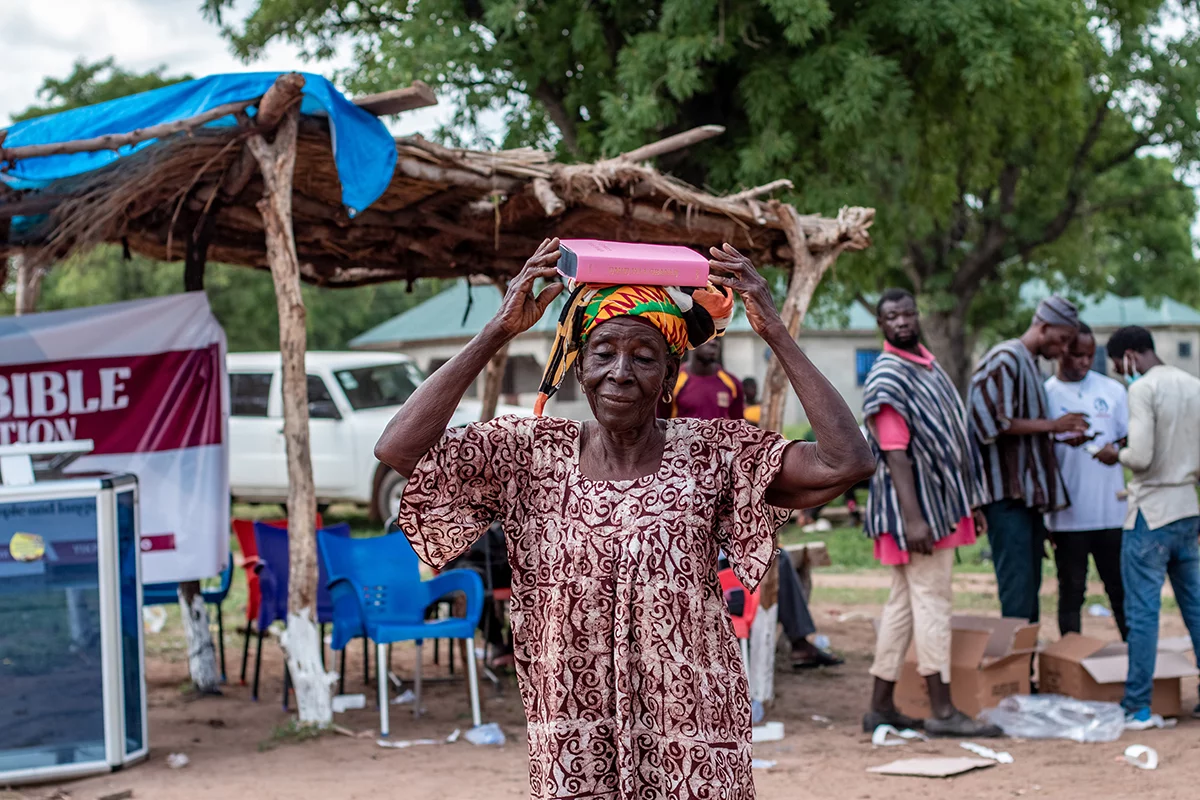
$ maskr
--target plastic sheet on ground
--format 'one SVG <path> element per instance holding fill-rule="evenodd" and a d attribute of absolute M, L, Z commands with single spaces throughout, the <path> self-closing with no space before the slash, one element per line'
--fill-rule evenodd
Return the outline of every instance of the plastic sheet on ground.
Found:
<path fill-rule="evenodd" d="M 1006 735 L 1017 738 L 1038 739 L 1066 739 L 1083 743 L 1116 741 L 1124 731 L 1125 717 L 1123 709 L 1117 704 L 1079 700 L 1059 695 L 1018 695 L 1003 699 L 997 707 L 983 711 L 980 718 L 1001 728 Z"/>

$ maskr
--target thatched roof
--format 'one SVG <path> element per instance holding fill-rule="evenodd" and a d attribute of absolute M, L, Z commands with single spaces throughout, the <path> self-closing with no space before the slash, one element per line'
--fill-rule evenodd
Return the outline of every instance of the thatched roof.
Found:
<path fill-rule="evenodd" d="M 372 206 L 351 219 L 342 205 L 328 127 L 320 118 L 304 118 L 299 136 L 293 201 L 294 231 L 303 280 L 323 286 L 350 286 L 381 281 L 471 275 L 505 276 L 515 273 L 544 236 L 555 235 L 708 246 L 727 241 L 752 254 L 757 262 L 792 264 L 797 245 L 813 253 L 833 249 L 860 249 L 868 245 L 872 209 L 846 208 L 835 219 L 798 215 L 790 206 L 765 199 L 774 191 L 791 187 L 787 180 L 729 197 L 714 196 L 661 173 L 646 163 L 652 157 L 719 133 L 720 129 L 698 129 L 611 160 L 590 164 L 560 164 L 548 153 L 525 149 L 494 152 L 449 149 L 416 137 L 397 138 L 398 161 L 389 188 Z M 233 126 L 221 128 L 204 127 L 167 137 L 104 168 L 25 194 L 0 187 L 0 249 L 35 248 L 56 259 L 101 242 L 120 242 L 130 250 L 161 260 L 184 259 L 187 239 L 206 231 L 207 259 L 265 269 L 267 265 L 262 218 L 255 205 L 263 193 L 257 170 L 240 181 L 233 196 L 221 193 L 233 173 L 244 169 L 243 142 L 254 127 Z M 46 213 L 48 218 L 16 243 L 6 245 L 5 226 L 13 215 Z"/>

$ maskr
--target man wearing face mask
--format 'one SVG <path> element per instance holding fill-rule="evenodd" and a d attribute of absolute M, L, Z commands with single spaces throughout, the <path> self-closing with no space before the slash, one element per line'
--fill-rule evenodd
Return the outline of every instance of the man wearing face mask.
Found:
<path fill-rule="evenodd" d="M 984 508 L 1003 616 L 1038 621 L 1041 566 L 1047 535 L 1042 514 L 1059 510 L 1070 504 L 1054 450 L 1056 434 L 1067 434 L 1069 445 L 1078 446 L 1087 441 L 1088 419 L 1081 413 L 1071 413 L 1053 419 L 1036 358 L 1057 359 L 1075 337 L 1079 327 L 1078 309 L 1066 299 L 1053 295 L 1040 304 L 1028 330 L 1019 338 L 1000 343 L 986 354 L 972 377 L 967 402 L 970 431 L 978 443 L 983 462 L 983 483 L 990 501 Z"/>
<path fill-rule="evenodd" d="M 1127 435 L 1128 413 L 1125 388 L 1120 383 L 1092 370 L 1097 345 L 1091 329 L 1082 322 L 1078 334 L 1059 359 L 1057 372 L 1045 385 L 1052 413 L 1065 414 L 1074 412 L 1088 414 L 1092 443 L 1085 448 L 1073 447 L 1060 440 L 1054 448 L 1071 501 L 1070 507 L 1046 515 L 1046 524 L 1056 545 L 1054 553 L 1059 583 L 1058 621 L 1061 634 L 1081 633 L 1081 610 L 1086 597 L 1089 553 L 1103 582 L 1122 638 L 1127 635 L 1120 562 L 1123 526 L 1127 510 L 1123 499 L 1124 475 L 1115 462 L 1116 449 Z"/>
<path fill-rule="evenodd" d="M 1140 730 L 1152 725 L 1150 707 L 1157 650 L 1162 586 L 1169 576 L 1175 598 L 1196 650 L 1200 643 L 1200 549 L 1197 542 L 1200 514 L 1195 487 L 1200 477 L 1200 380 L 1175 367 L 1164 364 L 1155 353 L 1152 335 L 1144 328 L 1132 326 L 1116 330 L 1106 346 L 1115 370 L 1129 382 L 1129 444 L 1118 451 L 1111 445 L 1099 454 L 1107 463 L 1119 463 L 1130 470 L 1129 499 L 1121 555 L 1122 576 L 1126 593 L 1125 608 L 1128 627 L 1129 663 L 1123 705 L 1127 713 L 1127 728 Z"/>

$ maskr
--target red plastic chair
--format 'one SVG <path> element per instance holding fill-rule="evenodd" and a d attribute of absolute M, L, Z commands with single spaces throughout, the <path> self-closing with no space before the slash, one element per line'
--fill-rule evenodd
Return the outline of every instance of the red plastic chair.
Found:
<path fill-rule="evenodd" d="M 751 627 L 757 612 L 759 604 L 759 591 L 749 592 L 736 576 L 732 569 L 719 570 L 718 576 L 723 595 L 728 599 L 729 595 L 732 591 L 739 590 L 743 591 L 744 601 L 742 615 L 730 614 L 735 634 L 739 641 L 745 668 L 749 669 L 749 647 L 748 643 Z"/>
<path fill-rule="evenodd" d="M 258 619 L 261 602 L 261 592 L 257 567 L 259 559 L 254 531 L 254 519 L 231 519 L 231 526 L 238 541 L 242 556 L 242 566 L 245 571 L 247 586 L 246 624 L 240 682 L 243 687 L 246 683 L 249 647 L 255 621 Z M 263 520 L 266 525 L 283 529 L 287 528 L 287 519 Z M 317 531 L 323 527 L 322 515 L 318 512 L 315 523 Z"/>

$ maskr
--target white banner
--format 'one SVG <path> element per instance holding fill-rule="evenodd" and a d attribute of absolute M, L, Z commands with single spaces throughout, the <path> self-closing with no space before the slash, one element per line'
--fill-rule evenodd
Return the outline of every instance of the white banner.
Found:
<path fill-rule="evenodd" d="M 228 382 L 225 370 L 225 336 L 201 291 L 182 295 L 0 319 L 0 444 L 93 439 L 95 451 L 73 463 L 69 471 L 133 473 L 139 478 L 144 583 L 201 579 L 221 572 L 229 559 Z"/>

